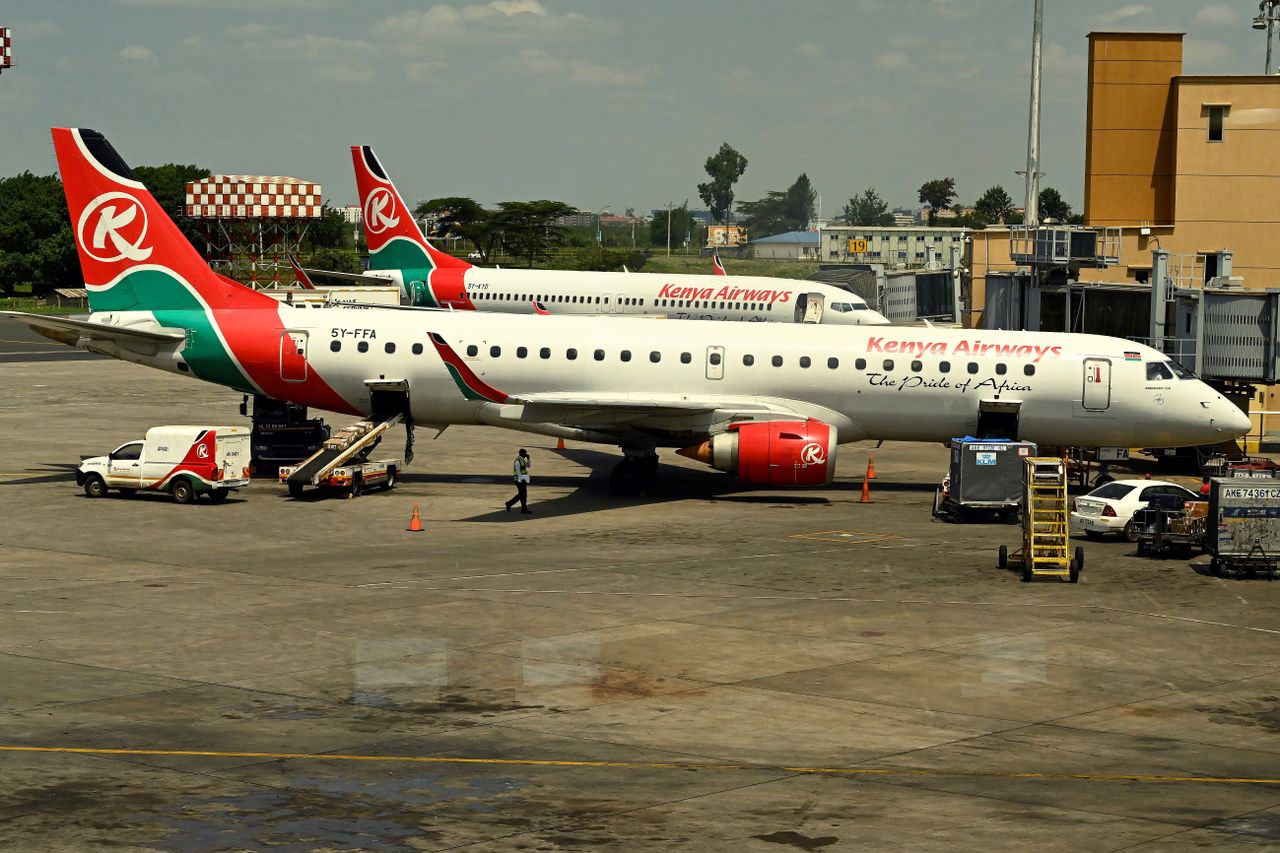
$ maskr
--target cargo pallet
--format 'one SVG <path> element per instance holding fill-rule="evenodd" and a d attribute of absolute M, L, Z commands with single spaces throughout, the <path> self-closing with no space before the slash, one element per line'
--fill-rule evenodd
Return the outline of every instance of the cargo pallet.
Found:
<path fill-rule="evenodd" d="M 1071 583 L 1077 583 L 1084 564 L 1083 548 L 1076 546 L 1073 556 L 1069 544 L 1069 535 L 1066 461 L 1056 457 L 1029 457 L 1024 460 L 1024 486 L 1022 520 L 1022 546 L 1011 554 L 1004 544 L 998 550 L 998 566 L 1005 571 L 1012 565 L 1020 566 L 1022 582 L 1029 582 L 1036 577 L 1064 577 Z"/>

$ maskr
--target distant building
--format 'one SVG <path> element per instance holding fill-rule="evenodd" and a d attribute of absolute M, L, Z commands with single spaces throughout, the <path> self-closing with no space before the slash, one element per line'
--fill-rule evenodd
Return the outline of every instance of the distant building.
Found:
<path fill-rule="evenodd" d="M 819 233 L 815 231 L 794 231 L 749 241 L 755 258 L 766 259 L 818 260 L 819 246 Z"/>
<path fill-rule="evenodd" d="M 896 208 L 891 211 L 894 221 L 895 227 L 909 227 L 919 222 L 918 212 L 910 209 Z"/>
<path fill-rule="evenodd" d="M 820 258 L 823 262 L 880 263 L 892 268 L 900 265 L 906 268 L 923 267 L 933 258 L 945 264 L 949 263 L 953 246 L 963 246 L 966 228 L 921 227 L 830 226 L 820 231 Z"/>
<path fill-rule="evenodd" d="M 343 207 L 335 208 L 336 211 L 340 213 L 348 224 L 358 224 L 362 222 L 362 208 L 358 205 L 349 205 Z"/>

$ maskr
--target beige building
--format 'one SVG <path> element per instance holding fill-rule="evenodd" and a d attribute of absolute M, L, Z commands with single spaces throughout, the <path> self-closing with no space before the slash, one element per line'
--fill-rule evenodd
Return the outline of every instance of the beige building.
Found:
<path fill-rule="evenodd" d="M 1082 271 L 1081 280 L 1144 284 L 1150 272 L 1152 250 L 1159 247 L 1176 255 L 1201 256 L 1196 273 L 1207 280 L 1217 274 L 1210 253 L 1227 248 L 1234 253 L 1233 274 L 1242 277 L 1246 287 L 1280 287 L 1280 76 L 1182 76 L 1182 33 L 1090 33 L 1089 38 L 1088 99 L 1084 187 L 1085 224 L 1119 228 L 1119 265 L 1111 269 Z M 1014 269 L 1009 260 L 1009 232 L 1003 228 L 973 232 L 970 252 L 972 325 L 980 325 L 987 272 Z"/>

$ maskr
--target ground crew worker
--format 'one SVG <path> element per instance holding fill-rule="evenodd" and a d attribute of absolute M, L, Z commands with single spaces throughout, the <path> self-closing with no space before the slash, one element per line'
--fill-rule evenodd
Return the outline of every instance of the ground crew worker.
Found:
<path fill-rule="evenodd" d="M 531 463 L 527 449 L 521 448 L 513 463 L 513 475 L 517 489 L 517 494 L 505 503 L 505 507 L 508 512 L 517 501 L 521 504 L 521 514 L 532 514 L 527 505 L 527 489 L 530 478 L 529 472 L 531 467 Z"/>
<path fill-rule="evenodd" d="M 1202 483 L 1199 492 L 1199 496 L 1207 501 L 1210 496 L 1212 487 L 1211 478 L 1205 475 L 1202 479 Z"/>

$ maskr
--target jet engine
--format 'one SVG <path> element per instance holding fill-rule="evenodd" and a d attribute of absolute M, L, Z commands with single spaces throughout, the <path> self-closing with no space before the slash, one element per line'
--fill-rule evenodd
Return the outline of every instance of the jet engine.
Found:
<path fill-rule="evenodd" d="M 731 424 L 725 432 L 714 436 L 707 442 L 678 450 L 679 454 L 709 464 L 716 469 L 737 475 L 746 484 L 788 487 L 830 484 L 834 476 L 838 429 L 819 420 L 811 419 L 805 421 L 774 421 Z"/>

